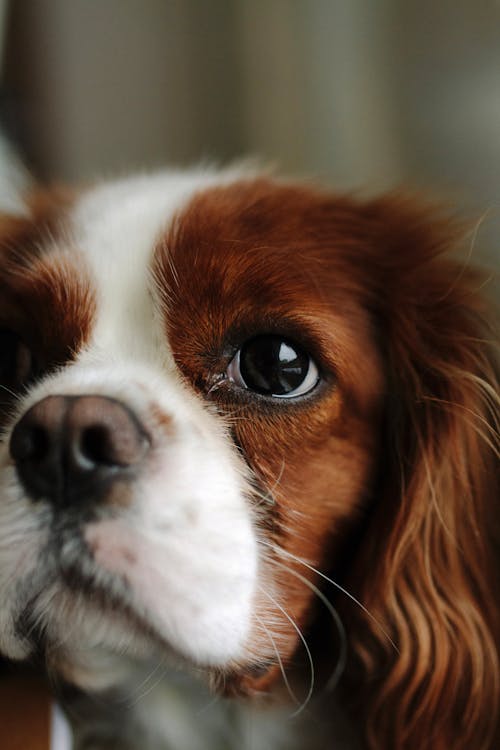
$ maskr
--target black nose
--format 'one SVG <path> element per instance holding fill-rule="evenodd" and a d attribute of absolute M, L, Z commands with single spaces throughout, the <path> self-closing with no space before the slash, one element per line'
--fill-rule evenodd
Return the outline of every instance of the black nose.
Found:
<path fill-rule="evenodd" d="M 20 480 L 32 499 L 46 499 L 55 504 L 62 505 L 100 500 L 112 482 L 132 476 L 142 461 L 149 446 L 147 434 L 133 412 L 120 402 L 106 397 L 87 395 L 75 397 L 54 395 L 44 398 L 28 410 L 14 428 L 10 442 L 10 452 L 15 463 Z"/>

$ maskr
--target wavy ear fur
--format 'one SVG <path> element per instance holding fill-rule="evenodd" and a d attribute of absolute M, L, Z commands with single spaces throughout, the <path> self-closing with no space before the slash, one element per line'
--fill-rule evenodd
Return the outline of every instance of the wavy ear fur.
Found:
<path fill-rule="evenodd" d="M 365 711 L 368 706 L 367 747 L 379 750 L 487 750 L 497 747 L 500 693 L 499 674 L 498 522 L 500 518 L 498 466 L 499 444 L 499 383 L 495 344 L 498 339 L 476 273 L 444 256 L 457 237 L 447 224 L 404 200 L 376 201 L 367 208 L 375 240 L 371 265 L 373 296 L 371 302 L 386 360 L 387 403 L 379 486 L 357 561 L 353 589 L 387 634 L 371 619 L 350 630 L 358 635 L 353 647 L 363 667 L 367 694 L 362 697 Z"/>

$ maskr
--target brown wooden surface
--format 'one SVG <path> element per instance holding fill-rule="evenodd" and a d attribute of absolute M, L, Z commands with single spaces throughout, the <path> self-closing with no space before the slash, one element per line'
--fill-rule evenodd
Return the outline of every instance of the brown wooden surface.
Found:
<path fill-rule="evenodd" d="M 50 697 L 45 686 L 42 681 L 32 675 L 0 675 L 0 750 L 49 750 L 50 744 Z"/>

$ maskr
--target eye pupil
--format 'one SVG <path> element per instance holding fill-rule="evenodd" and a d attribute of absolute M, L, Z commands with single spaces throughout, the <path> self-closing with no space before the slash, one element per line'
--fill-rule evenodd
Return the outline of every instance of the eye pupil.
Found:
<path fill-rule="evenodd" d="M 285 396 L 298 390 L 306 379 L 311 368 L 312 362 L 308 354 L 297 345 L 279 336 L 273 335 L 262 335 L 252 339 L 241 348 L 239 359 L 239 365 L 241 377 L 244 386 L 253 391 L 264 395 Z"/>

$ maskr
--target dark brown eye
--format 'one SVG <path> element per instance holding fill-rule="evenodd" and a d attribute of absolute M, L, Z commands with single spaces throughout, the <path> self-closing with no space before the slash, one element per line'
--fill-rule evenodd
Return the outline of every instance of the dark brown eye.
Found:
<path fill-rule="evenodd" d="M 316 365 L 307 352 L 297 344 L 278 335 L 259 335 L 245 343 L 238 351 L 228 367 L 227 374 L 228 378 L 237 385 L 263 395 L 278 398 L 294 398 L 310 392 L 318 383 L 319 377 Z"/>
<path fill-rule="evenodd" d="M 10 391 L 15 391 L 22 387 L 27 381 L 32 373 L 33 362 L 31 352 L 18 335 L 10 330 L 0 328 L 0 389 L 4 395 Z"/>

